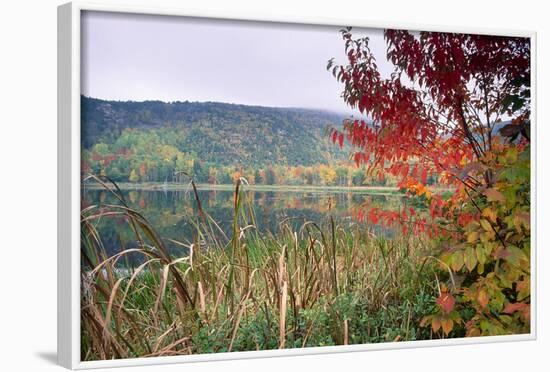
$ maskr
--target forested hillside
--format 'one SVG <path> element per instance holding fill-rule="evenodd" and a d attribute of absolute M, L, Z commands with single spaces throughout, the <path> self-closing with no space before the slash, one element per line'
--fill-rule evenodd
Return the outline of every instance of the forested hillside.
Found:
<path fill-rule="evenodd" d="M 211 102 L 178 102 L 168 103 L 157 101 L 133 102 L 107 101 L 82 96 L 82 144 L 84 149 L 91 150 L 98 144 L 115 145 L 114 151 L 119 151 L 126 146 L 128 151 L 137 144 L 127 137 L 140 137 L 145 141 L 157 141 L 162 144 L 171 146 L 199 161 L 227 166 L 251 166 L 257 168 L 278 164 L 294 166 L 302 165 L 306 166 L 322 163 L 335 156 L 342 158 L 343 154 L 328 143 L 325 134 L 326 126 L 337 126 L 343 120 L 343 115 L 317 110 L 250 106 Z"/>

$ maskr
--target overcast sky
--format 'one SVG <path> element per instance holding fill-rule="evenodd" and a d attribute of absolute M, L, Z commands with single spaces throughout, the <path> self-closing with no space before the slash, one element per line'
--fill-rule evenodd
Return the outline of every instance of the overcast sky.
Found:
<path fill-rule="evenodd" d="M 344 44 L 338 31 L 341 27 L 299 25 L 259 22 L 232 21 L 182 17 L 140 15 L 97 12 L 83 12 L 82 20 L 82 93 L 87 96 L 112 100 L 215 101 L 254 105 L 317 108 L 343 112 L 350 112 L 340 97 L 342 87 L 326 69 L 327 60 L 334 56 L 340 63 L 345 61 Z M 355 29 L 355 35 L 369 35 L 371 50 L 376 54 L 379 67 L 384 75 L 389 74 L 391 66 L 384 60 L 385 48 L 381 30 Z"/>

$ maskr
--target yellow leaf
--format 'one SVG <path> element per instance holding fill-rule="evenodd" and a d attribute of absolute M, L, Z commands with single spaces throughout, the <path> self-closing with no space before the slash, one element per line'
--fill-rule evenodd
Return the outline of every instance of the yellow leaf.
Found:
<path fill-rule="evenodd" d="M 469 337 L 477 337 L 481 335 L 481 333 L 479 329 L 477 328 L 472 328 L 468 330 L 466 336 Z"/>
<path fill-rule="evenodd" d="M 441 322 L 439 318 L 435 317 L 432 320 L 432 326 L 433 332 L 437 332 L 441 327 Z"/>
<path fill-rule="evenodd" d="M 480 262 L 477 266 L 477 272 L 479 275 L 483 274 L 484 270 L 484 264 Z"/>
<path fill-rule="evenodd" d="M 481 219 L 480 222 L 480 223 L 484 230 L 489 231 L 493 231 L 492 227 L 489 221 L 485 219 Z"/>
<path fill-rule="evenodd" d="M 488 304 L 489 300 L 487 292 L 485 290 L 481 289 L 478 293 L 477 298 L 478 303 L 480 304 L 482 308 L 485 308 Z"/>
<path fill-rule="evenodd" d="M 482 216 L 487 218 L 492 222 L 496 222 L 497 216 L 497 212 L 491 208 L 489 207 L 488 207 L 484 209 L 482 213 Z"/>
<path fill-rule="evenodd" d="M 467 234 L 467 242 L 470 243 L 475 243 L 478 239 L 479 233 L 477 231 L 473 231 Z"/>
<path fill-rule="evenodd" d="M 448 335 L 452 329 L 453 327 L 453 323 L 452 319 L 441 319 L 441 326 L 445 335 Z"/>
<path fill-rule="evenodd" d="M 496 235 L 493 229 L 490 230 L 485 233 L 487 236 L 489 240 L 494 240 L 496 236 Z"/>

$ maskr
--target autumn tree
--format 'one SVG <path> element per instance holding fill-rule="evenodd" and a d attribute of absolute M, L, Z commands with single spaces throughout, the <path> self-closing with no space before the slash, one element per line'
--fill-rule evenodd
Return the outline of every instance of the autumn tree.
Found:
<path fill-rule="evenodd" d="M 328 165 L 321 164 L 319 167 L 319 175 L 321 179 L 325 184 L 326 185 L 333 185 L 336 181 L 337 176 L 336 172 L 334 168 Z"/>
<path fill-rule="evenodd" d="M 139 181 L 139 177 L 135 169 L 132 169 L 129 177 L 129 181 L 134 183 Z"/>
<path fill-rule="evenodd" d="M 342 131 L 332 130 L 331 139 L 342 147 L 345 141 L 351 145 L 355 163 L 368 165 L 371 172 L 389 173 L 399 178 L 399 186 L 415 196 L 425 199 L 430 212 L 427 217 L 410 208 L 399 211 L 365 210 L 363 216 L 373 222 L 400 223 L 404 232 L 424 232 L 440 241 L 440 262 L 451 270 L 451 275 L 467 275 L 463 286 L 441 286 L 438 301 L 439 312 L 425 321 L 437 332 L 447 334 L 465 324 L 467 336 L 523 332 L 529 329 L 529 275 L 530 229 L 529 225 L 530 45 L 528 38 L 429 32 L 416 33 L 400 30 L 385 30 L 384 37 L 387 44 L 387 60 L 395 67 L 390 76 L 381 76 L 367 38 L 354 38 L 350 28 L 341 30 L 347 57 L 346 63 L 340 65 L 331 59 L 327 67 L 344 87 L 342 96 L 346 103 L 369 119 L 346 119 Z M 438 183 L 452 187 L 456 191 L 448 200 L 431 192 L 427 186 L 428 176 L 438 176 Z M 474 315 L 465 316 L 457 311 L 460 307 L 474 309 Z"/>

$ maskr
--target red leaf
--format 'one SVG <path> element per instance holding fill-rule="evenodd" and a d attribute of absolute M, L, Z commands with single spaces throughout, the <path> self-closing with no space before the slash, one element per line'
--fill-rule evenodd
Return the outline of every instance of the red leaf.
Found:
<path fill-rule="evenodd" d="M 422 183 L 425 184 L 427 183 L 427 169 L 425 168 L 422 169 L 421 177 Z"/>
<path fill-rule="evenodd" d="M 362 154 L 359 152 L 358 152 L 354 154 L 354 160 L 357 167 L 360 165 L 360 161 Z"/>
<path fill-rule="evenodd" d="M 371 209 L 369 212 L 368 216 L 372 223 L 376 225 L 378 223 L 379 219 L 379 217 L 376 212 L 378 211 L 375 209 Z"/>
<path fill-rule="evenodd" d="M 332 142 L 335 143 L 336 143 L 336 140 L 338 135 L 338 131 L 336 130 L 334 130 L 332 134 Z"/>
<path fill-rule="evenodd" d="M 441 308 L 443 312 L 447 314 L 451 312 L 454 309 L 455 301 L 454 297 L 449 293 L 445 292 L 442 292 L 440 296 L 438 298 L 436 302 Z"/>
<path fill-rule="evenodd" d="M 497 190 L 493 188 L 489 188 L 491 189 L 487 189 L 484 193 L 489 201 L 495 201 L 499 202 L 504 203 L 506 200 L 503 194 Z"/>
<path fill-rule="evenodd" d="M 524 303 L 518 302 L 520 303 L 510 303 L 506 305 L 503 311 L 504 313 L 508 314 L 512 314 L 518 311 L 521 311 L 526 307 L 530 305 Z"/>

